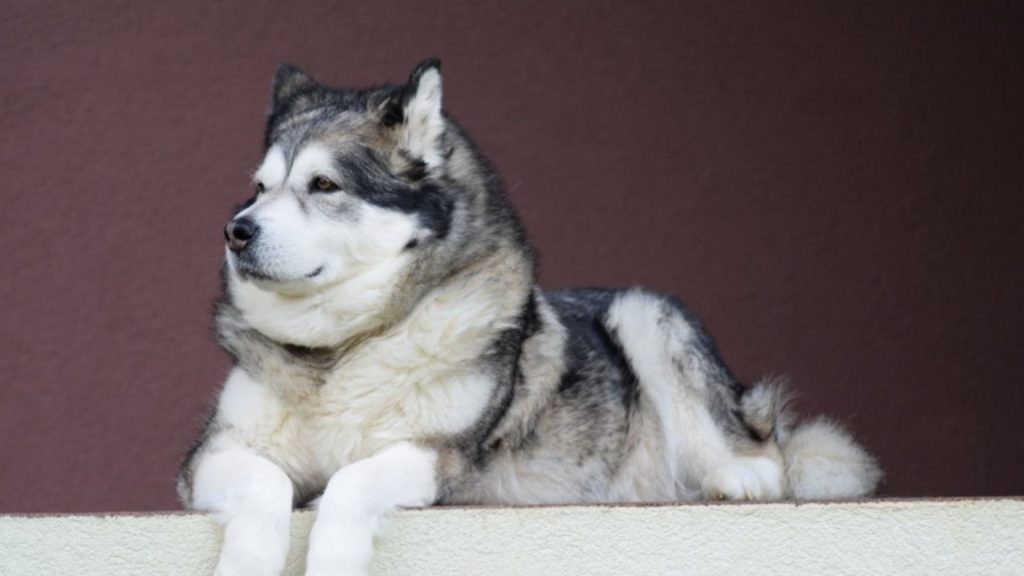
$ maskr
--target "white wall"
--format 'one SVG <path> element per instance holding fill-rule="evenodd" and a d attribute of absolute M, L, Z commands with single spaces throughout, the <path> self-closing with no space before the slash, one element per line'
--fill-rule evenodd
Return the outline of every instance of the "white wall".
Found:
<path fill-rule="evenodd" d="M 374 574 L 381 576 L 422 574 L 551 575 L 745 575 L 784 574 L 788 576 L 928 574 L 1024 576 L 1024 499 L 975 500 L 874 501 L 858 503 L 711 504 L 650 506 L 445 509 L 408 510 L 394 515 L 387 535 L 379 542 Z M 169 514 L 155 515 L 63 516 L 0 516 L 0 575 L 173 575 L 212 574 L 221 532 L 213 519 L 199 514 Z M 294 515 L 288 574 L 300 574 L 312 513 L 301 512 Z"/>

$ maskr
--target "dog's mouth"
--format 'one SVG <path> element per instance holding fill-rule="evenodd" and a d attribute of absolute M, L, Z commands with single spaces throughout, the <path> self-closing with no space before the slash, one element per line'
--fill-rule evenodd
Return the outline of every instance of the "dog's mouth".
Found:
<path fill-rule="evenodd" d="M 292 283 L 315 279 L 323 273 L 325 268 L 323 265 L 317 267 L 311 272 L 297 276 L 289 276 L 285 277 L 269 272 L 244 255 L 232 254 L 232 258 L 235 270 L 241 279 L 266 283 L 283 284 Z"/>

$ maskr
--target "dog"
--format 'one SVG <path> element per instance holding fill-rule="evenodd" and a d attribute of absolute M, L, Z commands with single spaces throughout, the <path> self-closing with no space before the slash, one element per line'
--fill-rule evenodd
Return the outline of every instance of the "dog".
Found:
<path fill-rule="evenodd" d="M 317 519 L 309 537 L 307 575 L 367 575 L 378 520 L 392 509 L 440 504 L 528 504 L 854 498 L 874 493 L 882 475 L 874 459 L 840 426 L 823 418 L 795 424 L 782 386 L 769 379 L 745 387 L 731 374 L 699 320 L 678 299 L 641 289 L 585 289 L 545 292 L 537 286 L 535 254 L 491 164 L 442 106 L 441 62 L 430 58 L 415 68 L 405 84 L 359 89 L 329 88 L 293 66 L 282 64 L 274 79 L 262 161 L 253 178 L 254 194 L 227 222 L 223 295 L 215 307 L 215 333 L 235 362 L 203 431 L 182 464 L 176 487 L 186 508 L 213 512 L 226 525 L 217 575 L 280 574 L 286 564 L 291 510 L 315 500 Z"/>

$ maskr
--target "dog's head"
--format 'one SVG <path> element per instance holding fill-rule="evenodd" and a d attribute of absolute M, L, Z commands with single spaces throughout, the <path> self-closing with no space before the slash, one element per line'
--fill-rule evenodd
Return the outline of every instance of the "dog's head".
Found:
<path fill-rule="evenodd" d="M 354 91 L 327 88 L 293 66 L 283 65 L 275 77 L 272 107 L 267 128 L 265 157 L 253 177 L 255 196 L 226 224 L 227 260 L 232 273 L 263 290 L 299 294 L 351 278 L 398 258 L 445 233 L 451 202 L 428 182 L 431 173 L 441 170 L 445 161 L 445 121 L 441 109 L 441 79 L 438 60 L 427 60 L 415 70 L 406 86 Z"/>
<path fill-rule="evenodd" d="M 494 185 L 474 148 L 442 111 L 440 63 L 434 58 L 419 64 L 404 85 L 352 90 L 326 87 L 295 67 L 283 64 L 274 79 L 272 103 L 265 136 L 265 155 L 253 178 L 255 194 L 225 226 L 227 288 L 232 301 L 256 328 L 277 340 L 306 345 L 336 345 L 335 336 L 320 334 L 309 326 L 316 321 L 310 311 L 328 297 L 338 306 L 348 303 L 336 316 L 366 315 L 392 301 L 396 290 L 410 290 L 410 277 L 453 264 L 443 255 L 461 252 L 456 244 L 465 243 L 472 227 L 465 224 L 467 213 L 494 202 L 478 201 Z"/>

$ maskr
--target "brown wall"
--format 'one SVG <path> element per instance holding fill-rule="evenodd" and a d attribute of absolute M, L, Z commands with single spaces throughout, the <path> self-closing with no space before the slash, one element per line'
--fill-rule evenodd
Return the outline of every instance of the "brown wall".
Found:
<path fill-rule="evenodd" d="M 0 24 L 0 512 L 174 509 L 173 479 L 178 459 L 230 364 L 208 335 L 210 301 L 217 295 L 222 225 L 232 205 L 248 195 L 247 173 L 257 165 L 271 74 L 280 60 L 293 61 L 333 84 L 358 84 L 401 79 L 421 57 L 443 57 L 448 106 L 496 160 L 541 252 L 545 286 L 646 284 L 681 296 L 704 317 L 733 368 L 746 380 L 767 372 L 789 374 L 806 412 L 826 412 L 848 423 L 883 460 L 892 496 L 1024 494 L 1024 304 L 1024 112 L 1024 4 L 1017 2 L 872 2 L 464 3 L 376 2 L 256 3 L 240 0 L 222 3 L 4 2 Z"/>

